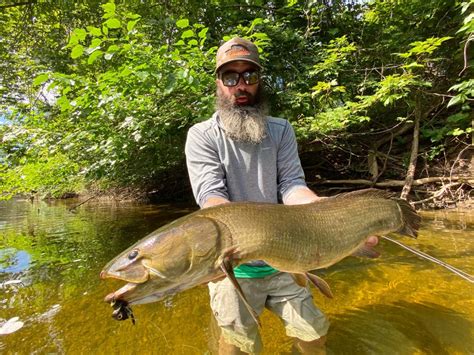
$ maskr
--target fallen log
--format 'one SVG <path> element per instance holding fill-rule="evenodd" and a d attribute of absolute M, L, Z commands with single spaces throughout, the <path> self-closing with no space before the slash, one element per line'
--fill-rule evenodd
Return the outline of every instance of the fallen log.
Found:
<path fill-rule="evenodd" d="M 319 180 L 314 182 L 310 182 L 307 184 L 312 185 L 327 184 L 334 185 L 343 184 L 360 185 L 378 187 L 403 187 L 405 183 L 405 180 L 386 180 L 374 183 L 373 181 L 364 179 L 343 179 L 339 180 Z M 461 176 L 453 176 L 451 177 L 430 177 L 417 179 L 413 180 L 412 185 L 417 186 L 432 183 L 446 183 L 457 182 L 457 181 L 466 183 L 474 186 L 474 176 L 467 177 Z"/>

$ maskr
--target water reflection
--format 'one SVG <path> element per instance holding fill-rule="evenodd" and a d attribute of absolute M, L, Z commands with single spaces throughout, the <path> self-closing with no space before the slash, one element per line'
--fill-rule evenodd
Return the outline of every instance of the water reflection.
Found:
<path fill-rule="evenodd" d="M 375 304 L 347 311 L 340 314 L 332 315 L 332 330 L 328 338 L 332 350 L 338 354 L 346 353 L 346 349 L 352 349 L 352 354 L 408 354 L 419 353 L 440 355 L 445 354 L 468 354 L 474 351 L 472 340 L 472 322 L 467 320 L 465 314 L 460 313 L 453 309 L 429 302 L 415 302 L 399 301 L 392 304 Z M 344 339 L 343 343 L 337 339 Z"/>
<path fill-rule="evenodd" d="M 26 270 L 30 266 L 31 258 L 30 254 L 23 250 L 18 250 L 14 248 L 7 248 L 5 249 L 0 249 L 0 273 L 17 273 Z"/>
<path fill-rule="evenodd" d="M 212 334 L 207 289 L 200 286 L 160 302 L 133 307 L 137 325 L 112 320 L 110 306 L 102 301 L 105 295 L 123 285 L 119 280 L 100 281 L 98 275 L 103 266 L 114 256 L 156 228 L 193 210 L 194 206 L 172 205 L 158 206 L 95 202 L 82 205 L 73 213 L 68 210 L 78 201 L 60 201 L 32 203 L 26 201 L 0 202 L 0 323 L 17 316 L 25 325 L 14 333 L 0 337 L 0 351 L 7 353 L 122 353 L 203 354 L 209 351 Z M 381 241 L 378 249 L 383 255 L 377 260 L 349 258 L 319 274 L 329 283 L 335 296 L 333 300 L 326 299 L 314 290 L 315 301 L 328 316 L 332 323 L 327 346 L 333 354 L 463 354 L 474 353 L 472 332 L 474 319 L 473 286 L 437 265 L 425 261 L 387 241 Z M 404 243 L 428 253 L 472 274 L 474 270 L 474 212 L 444 212 L 423 214 L 424 222 L 418 240 L 403 238 Z M 262 314 L 262 337 L 266 354 L 289 353 L 292 344 L 279 320 L 270 312 Z"/>

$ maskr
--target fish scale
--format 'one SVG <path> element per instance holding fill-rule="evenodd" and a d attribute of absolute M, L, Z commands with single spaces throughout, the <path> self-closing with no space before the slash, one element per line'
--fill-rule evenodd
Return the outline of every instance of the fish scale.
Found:
<path fill-rule="evenodd" d="M 201 215 L 211 218 L 225 225 L 232 236 L 233 245 L 238 247 L 243 262 L 258 259 L 263 259 L 268 263 L 278 269 L 286 271 L 296 271 L 306 268 L 315 269 L 326 266 L 335 258 L 342 258 L 350 254 L 364 242 L 364 238 L 372 234 L 381 234 L 399 229 L 403 222 L 399 217 L 400 212 L 396 201 L 380 197 L 368 201 L 366 197 L 353 198 L 350 205 L 347 200 L 335 201 L 328 199 L 309 205 L 294 206 L 285 210 L 283 215 L 279 205 L 265 205 L 264 209 L 261 204 L 241 204 L 234 206 L 232 214 L 228 214 L 225 208 L 219 211 L 203 210 Z M 288 260 L 288 255 L 295 255 L 297 259 Z M 357 224 L 353 221 L 362 221 Z"/>

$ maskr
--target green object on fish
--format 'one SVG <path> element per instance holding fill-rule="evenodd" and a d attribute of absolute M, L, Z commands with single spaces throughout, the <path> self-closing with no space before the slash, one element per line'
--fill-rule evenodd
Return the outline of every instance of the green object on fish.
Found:
<path fill-rule="evenodd" d="M 275 269 L 294 274 L 296 281 L 302 286 L 308 280 L 329 297 L 333 296 L 326 282 L 309 271 L 328 267 L 353 254 L 375 257 L 378 253 L 364 244 L 368 236 L 395 233 L 416 237 L 421 219 L 407 201 L 393 197 L 390 193 L 375 189 L 367 189 L 326 198 L 310 204 L 288 206 L 279 204 L 251 203 L 230 203 L 200 210 L 178 219 L 158 229 L 133 245 L 108 263 L 100 274 L 100 278 L 114 278 L 128 282 L 125 286 L 106 296 L 105 301 L 110 303 L 119 301 L 129 305 L 153 302 L 201 284 L 217 280 L 226 276 L 232 280 L 246 306 L 257 321 L 255 314 L 242 293 L 233 273 L 233 267 L 254 260 L 263 260 Z"/>

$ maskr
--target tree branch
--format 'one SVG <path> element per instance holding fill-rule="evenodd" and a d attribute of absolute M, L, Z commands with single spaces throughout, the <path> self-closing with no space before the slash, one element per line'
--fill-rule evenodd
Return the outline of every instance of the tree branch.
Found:
<path fill-rule="evenodd" d="M 422 116 L 421 109 L 421 94 L 418 93 L 416 99 L 414 130 L 413 131 L 413 139 L 410 159 L 409 166 L 407 172 L 404 186 L 401 193 L 400 198 L 406 200 L 409 193 L 411 189 L 414 178 L 415 173 L 418 154 L 419 146 L 419 132 L 421 117 Z"/>
<path fill-rule="evenodd" d="M 371 180 L 359 179 L 349 180 L 351 179 L 345 179 L 341 180 L 324 180 L 312 182 L 307 183 L 310 185 L 326 184 L 335 185 L 342 184 L 363 185 L 381 187 L 400 187 L 404 186 L 405 182 L 404 180 L 387 180 L 375 183 Z M 459 176 L 455 176 L 451 177 L 431 177 L 416 179 L 412 181 L 412 186 L 418 186 L 430 183 L 447 182 L 460 181 L 468 183 L 474 185 L 474 176 L 467 177 Z"/>

